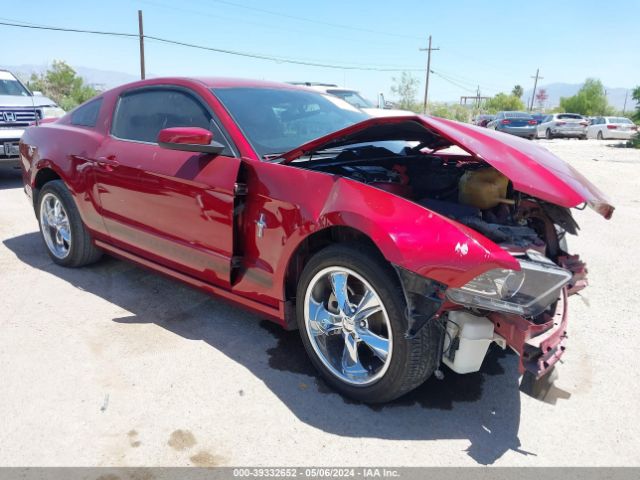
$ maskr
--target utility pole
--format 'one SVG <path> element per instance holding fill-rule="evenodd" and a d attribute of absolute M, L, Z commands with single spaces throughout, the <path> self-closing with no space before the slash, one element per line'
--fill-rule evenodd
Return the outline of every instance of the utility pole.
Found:
<path fill-rule="evenodd" d="M 535 77 L 531 75 L 531 78 L 535 78 L 533 91 L 529 107 L 529 111 L 532 111 L 535 98 L 538 80 L 544 79 L 544 77 L 539 76 L 539 67 L 536 71 L 536 73 Z"/>
<path fill-rule="evenodd" d="M 625 98 L 622 113 L 624 115 L 626 110 L 626 106 L 628 97 L 628 89 L 625 93 Z"/>
<path fill-rule="evenodd" d="M 428 51 L 427 62 L 427 68 L 426 75 L 425 90 L 423 108 L 423 113 L 427 113 L 428 90 L 429 88 L 430 67 L 431 57 L 431 52 L 435 50 L 439 50 L 439 48 L 432 48 L 432 38 L 429 34 L 428 41 L 428 48 L 424 49 L 418 49 L 421 51 Z"/>
<path fill-rule="evenodd" d="M 145 79 L 145 68 L 144 45 L 143 21 L 142 10 L 138 10 L 139 35 L 140 55 L 140 73 L 141 79 Z"/>

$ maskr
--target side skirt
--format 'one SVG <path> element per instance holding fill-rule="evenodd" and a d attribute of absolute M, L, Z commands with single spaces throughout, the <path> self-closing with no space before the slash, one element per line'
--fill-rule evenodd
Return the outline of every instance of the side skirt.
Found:
<path fill-rule="evenodd" d="M 285 327 L 285 303 L 280 301 L 277 308 L 254 301 L 217 287 L 174 270 L 148 260 L 114 246 L 99 240 L 95 240 L 96 245 L 107 252 L 122 259 L 127 260 L 149 269 L 185 283 L 200 290 L 231 302 L 237 305 L 248 309 L 256 313 L 269 317 L 268 319 Z"/>

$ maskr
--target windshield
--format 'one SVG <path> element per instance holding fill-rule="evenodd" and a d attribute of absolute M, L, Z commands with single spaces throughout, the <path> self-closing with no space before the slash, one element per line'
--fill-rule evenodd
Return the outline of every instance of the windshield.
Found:
<path fill-rule="evenodd" d="M 504 113 L 506 119 L 507 118 L 518 118 L 531 119 L 533 118 L 531 114 L 524 112 L 513 112 L 509 111 Z"/>
<path fill-rule="evenodd" d="M 580 115 L 574 114 L 560 114 L 556 117 L 559 119 L 570 119 L 581 120 L 584 118 Z"/>
<path fill-rule="evenodd" d="M 374 105 L 369 101 L 361 96 L 358 92 L 350 90 L 327 90 L 327 93 L 334 95 L 342 99 L 352 105 L 359 108 L 374 108 Z"/>
<path fill-rule="evenodd" d="M 30 96 L 30 92 L 10 73 L 5 71 L 0 71 L 0 95 L 21 96 Z"/>
<path fill-rule="evenodd" d="M 236 88 L 217 88 L 211 89 L 234 119 L 259 155 L 263 157 L 286 152 L 309 141 L 369 118 L 369 116 L 340 99 L 332 96 L 314 92 L 273 88 L 240 87 Z"/>
<path fill-rule="evenodd" d="M 628 119 L 623 117 L 609 117 L 609 123 L 627 124 L 631 124 L 632 123 L 631 120 Z"/>

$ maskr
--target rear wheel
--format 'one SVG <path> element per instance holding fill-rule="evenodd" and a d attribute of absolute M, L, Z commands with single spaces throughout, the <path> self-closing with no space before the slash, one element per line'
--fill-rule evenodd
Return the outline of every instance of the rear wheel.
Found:
<path fill-rule="evenodd" d="M 60 179 L 46 183 L 39 193 L 36 212 L 42 237 L 48 252 L 53 261 L 58 264 L 69 267 L 79 267 L 96 261 L 101 257 L 102 251 L 95 246 L 91 237 L 83 224 L 70 192 Z"/>
<path fill-rule="evenodd" d="M 434 322 L 430 322 L 412 339 L 404 338 L 407 330 L 406 305 L 397 274 L 377 254 L 355 246 L 332 245 L 317 253 L 307 264 L 300 278 L 297 295 L 297 320 L 304 346 L 312 362 L 329 384 L 339 392 L 357 400 L 374 403 L 390 401 L 420 385 L 437 367 L 438 343 L 441 339 L 440 331 Z"/>

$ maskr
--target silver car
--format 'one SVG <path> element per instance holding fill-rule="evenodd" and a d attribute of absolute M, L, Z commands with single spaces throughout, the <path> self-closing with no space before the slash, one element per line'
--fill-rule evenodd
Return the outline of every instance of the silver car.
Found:
<path fill-rule="evenodd" d="M 18 148 L 19 141 L 25 128 L 34 122 L 47 118 L 53 118 L 62 116 L 66 113 L 52 100 L 43 96 L 38 92 L 32 92 L 17 78 L 11 72 L 0 69 L 0 165 L 6 165 L 17 166 L 19 157 Z"/>
<path fill-rule="evenodd" d="M 570 113 L 558 113 L 551 114 L 544 118 L 537 127 L 537 136 L 549 139 L 556 138 L 573 138 L 586 139 L 587 133 L 588 120 L 581 115 Z"/>
<path fill-rule="evenodd" d="M 632 121 L 627 118 L 621 117 L 596 117 L 586 131 L 589 138 L 595 138 L 599 140 L 608 139 L 612 139 L 629 140 L 638 132 L 638 128 Z"/>

